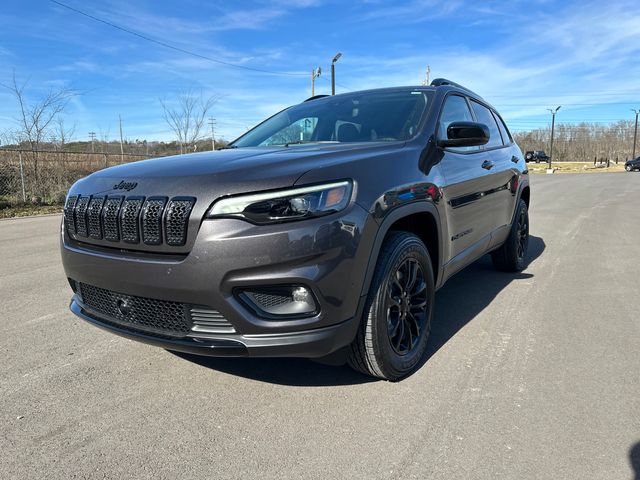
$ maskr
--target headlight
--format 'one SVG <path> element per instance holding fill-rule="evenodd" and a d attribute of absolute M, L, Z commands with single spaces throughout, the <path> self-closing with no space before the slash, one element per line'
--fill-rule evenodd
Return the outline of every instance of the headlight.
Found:
<path fill-rule="evenodd" d="M 344 209 L 350 202 L 353 189 L 352 182 L 346 180 L 338 182 L 264 193 L 260 193 L 220 199 L 215 202 L 207 214 L 207 218 L 220 217 L 238 217 L 259 224 L 275 223 L 317 217 L 333 213 Z"/>

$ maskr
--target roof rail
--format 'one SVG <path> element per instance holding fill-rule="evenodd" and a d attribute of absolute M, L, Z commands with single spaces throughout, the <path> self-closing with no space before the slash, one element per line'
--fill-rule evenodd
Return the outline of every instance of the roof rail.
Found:
<path fill-rule="evenodd" d="M 459 88 L 471 93 L 481 98 L 480 96 L 471 90 L 459 84 L 447 79 L 443 78 L 436 78 L 431 82 L 430 86 L 436 87 L 443 86 L 451 86 Z"/>
<path fill-rule="evenodd" d="M 306 102 L 321 98 L 329 96 L 328 94 L 318 94 L 320 95 L 315 95 L 306 99 L 303 103 Z"/>

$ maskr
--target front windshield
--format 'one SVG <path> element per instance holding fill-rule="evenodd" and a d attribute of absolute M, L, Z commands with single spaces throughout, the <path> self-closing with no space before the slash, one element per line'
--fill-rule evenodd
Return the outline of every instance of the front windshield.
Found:
<path fill-rule="evenodd" d="M 426 90 L 398 90 L 394 91 L 378 91 L 331 96 L 309 101 L 289 108 L 277 114 L 253 129 L 232 143 L 233 147 L 271 146 L 321 142 L 373 142 L 407 140 L 416 135 L 420 120 L 426 108 L 431 91 Z"/>

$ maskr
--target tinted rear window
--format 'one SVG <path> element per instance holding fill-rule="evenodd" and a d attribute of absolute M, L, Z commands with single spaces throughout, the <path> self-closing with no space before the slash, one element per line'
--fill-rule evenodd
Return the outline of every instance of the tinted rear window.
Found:
<path fill-rule="evenodd" d="M 490 148 L 499 147 L 503 145 L 500 131 L 491 111 L 487 108 L 480 104 L 479 104 L 472 100 L 471 104 L 478 122 L 484 124 L 489 128 L 490 136 L 489 142 L 485 146 L 485 148 Z"/>

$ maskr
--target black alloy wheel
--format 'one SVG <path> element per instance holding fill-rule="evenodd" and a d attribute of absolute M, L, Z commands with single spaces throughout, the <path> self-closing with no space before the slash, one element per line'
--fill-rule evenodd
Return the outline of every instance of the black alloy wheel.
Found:
<path fill-rule="evenodd" d="M 387 284 L 387 323 L 389 340 L 394 351 L 400 355 L 406 355 L 414 349 L 420 338 L 426 322 L 427 288 L 423 271 L 417 260 L 408 257 L 391 276 Z"/>
<path fill-rule="evenodd" d="M 528 213 L 526 208 L 520 210 L 518 218 L 516 233 L 517 231 L 517 256 L 519 260 L 524 260 L 526 255 L 528 246 L 529 238 L 529 230 Z"/>

